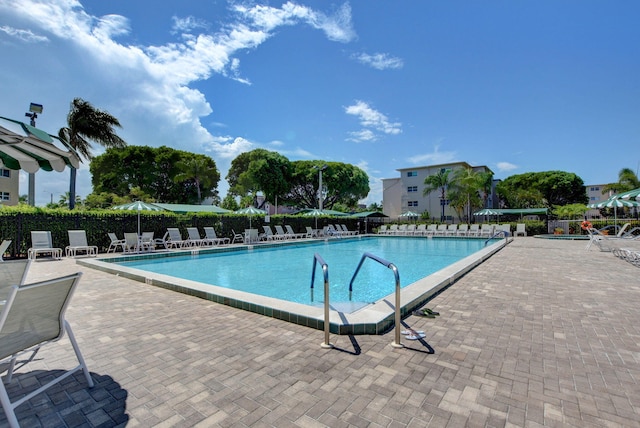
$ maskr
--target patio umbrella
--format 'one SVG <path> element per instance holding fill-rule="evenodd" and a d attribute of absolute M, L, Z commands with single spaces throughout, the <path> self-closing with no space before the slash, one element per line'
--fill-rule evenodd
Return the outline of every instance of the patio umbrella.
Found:
<path fill-rule="evenodd" d="M 415 212 L 411 211 L 407 211 L 399 215 L 399 217 L 406 217 L 410 219 L 419 217 L 419 214 Z"/>
<path fill-rule="evenodd" d="M 587 205 L 590 208 L 614 208 L 614 225 L 617 226 L 617 208 L 626 207 L 636 207 L 640 206 L 640 202 L 632 201 L 633 200 L 618 199 L 619 195 L 614 195 L 614 196 L 605 201 L 603 201 Z"/>
<path fill-rule="evenodd" d="M 488 208 L 486 208 L 479 211 L 474 212 L 473 215 L 476 216 L 489 216 L 493 215 L 497 216 L 497 222 L 499 222 L 499 217 L 501 212 L 499 210 Z"/>
<path fill-rule="evenodd" d="M 249 215 L 249 229 L 252 229 L 251 225 L 252 217 L 255 215 L 266 215 L 267 213 L 263 210 L 261 210 L 252 206 L 251 206 L 244 208 L 234 211 L 238 214 Z"/>
<path fill-rule="evenodd" d="M 636 200 L 640 201 L 640 188 L 636 189 L 614 195 L 613 198 L 625 200 L 637 199 Z"/>
<path fill-rule="evenodd" d="M 140 236 L 140 211 L 163 211 L 162 208 L 150 203 L 146 203 L 141 201 L 135 201 L 130 203 L 129 203 L 112 207 L 111 209 L 120 210 L 130 210 L 128 211 L 134 210 L 138 212 L 137 225 L 137 231 Z"/>
<path fill-rule="evenodd" d="M 323 210 L 313 208 L 301 214 L 304 216 L 310 216 L 315 217 L 315 227 L 317 230 L 317 221 L 318 217 L 323 216 L 344 216 L 348 215 L 348 214 L 333 210 L 327 210 L 323 209 Z"/>
<path fill-rule="evenodd" d="M 66 166 L 78 169 L 80 160 L 75 151 L 60 139 L 28 124 L 3 117 L 0 117 L 0 161 L 6 168 L 16 170 L 23 170 L 29 173 L 34 173 L 41 169 L 48 171 L 63 171 Z M 68 149 L 68 152 L 53 145 L 54 141 L 57 141 Z"/>

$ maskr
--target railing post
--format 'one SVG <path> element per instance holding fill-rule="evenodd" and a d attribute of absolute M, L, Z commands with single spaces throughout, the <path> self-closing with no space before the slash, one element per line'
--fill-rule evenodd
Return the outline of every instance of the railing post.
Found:
<path fill-rule="evenodd" d="M 330 342 L 330 312 L 329 285 L 328 266 L 319 254 L 315 252 L 312 272 L 311 287 L 311 301 L 313 301 L 313 289 L 315 277 L 315 270 L 318 263 L 321 265 L 323 271 L 325 300 L 324 303 L 324 342 L 320 345 L 322 348 L 329 349 L 334 347 Z"/>
<path fill-rule="evenodd" d="M 399 274 L 397 268 L 394 264 L 389 262 L 370 253 L 365 252 L 362 257 L 350 282 L 349 287 L 349 297 L 351 301 L 353 283 L 365 259 L 370 258 L 379 263 L 392 270 L 394 274 L 396 284 L 395 285 L 395 327 L 394 342 L 392 342 L 392 346 L 398 348 L 403 347 L 400 340 L 401 334 L 401 290 Z"/>

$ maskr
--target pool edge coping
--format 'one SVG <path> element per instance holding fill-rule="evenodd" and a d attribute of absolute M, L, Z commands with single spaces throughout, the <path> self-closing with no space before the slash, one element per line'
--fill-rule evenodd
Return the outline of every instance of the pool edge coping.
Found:
<path fill-rule="evenodd" d="M 77 260 L 78 264 L 101 271 L 195 297 L 320 330 L 324 329 L 325 324 L 323 306 L 311 306 L 258 295 L 155 273 L 151 273 L 113 264 L 114 259 L 135 257 L 139 258 L 158 257 L 169 257 L 188 254 L 189 249 L 179 251 L 155 253 L 136 256 L 115 256 L 110 258 Z M 401 294 L 401 319 L 405 318 L 481 263 L 506 246 L 514 238 L 500 240 L 442 269 L 403 288 Z M 395 309 L 395 293 L 392 292 L 376 302 L 350 313 L 341 312 L 334 309 L 330 311 L 330 332 L 337 335 L 384 334 L 394 327 Z M 247 249 L 247 245 L 229 246 L 208 248 L 202 252 L 233 251 Z M 268 245 L 277 246 L 303 242 L 298 240 Z M 363 237 L 381 237 L 375 234 L 343 239 L 359 239 Z M 445 238 L 405 237 L 411 239 L 447 239 Z"/>

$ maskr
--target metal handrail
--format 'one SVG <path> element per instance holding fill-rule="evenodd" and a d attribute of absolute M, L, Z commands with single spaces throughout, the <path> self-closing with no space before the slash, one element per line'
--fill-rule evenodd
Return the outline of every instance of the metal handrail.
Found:
<path fill-rule="evenodd" d="M 324 292 L 325 296 L 324 307 L 324 341 L 320 346 L 324 348 L 330 348 L 334 346 L 329 341 L 330 331 L 329 300 L 329 280 L 328 265 L 318 253 L 315 253 L 313 263 L 311 283 L 310 290 L 311 288 L 311 300 L 313 303 L 313 295 L 315 276 L 316 268 L 317 264 L 320 264 L 322 268 L 324 281 Z"/>
<path fill-rule="evenodd" d="M 485 240 L 484 245 L 485 246 L 487 245 L 489 241 L 501 234 L 504 236 L 505 240 L 505 244 L 506 244 L 508 240 L 508 236 L 510 235 L 507 231 L 503 230 L 498 230 L 500 231 L 495 232 L 492 236 Z"/>
<path fill-rule="evenodd" d="M 400 294 L 401 287 L 400 286 L 400 279 L 398 269 L 393 263 L 367 252 L 365 252 L 362 256 L 349 284 L 349 300 L 351 300 L 354 280 L 359 272 L 361 267 L 366 259 L 369 258 L 392 270 L 395 278 L 395 340 L 391 345 L 395 347 L 403 347 L 400 342 L 401 314 L 400 307 L 401 303 Z"/>

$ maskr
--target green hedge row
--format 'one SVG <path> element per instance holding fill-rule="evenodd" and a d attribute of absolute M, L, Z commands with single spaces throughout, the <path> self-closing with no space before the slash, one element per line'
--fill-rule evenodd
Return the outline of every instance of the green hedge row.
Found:
<path fill-rule="evenodd" d="M 68 245 L 68 230 L 85 230 L 89 245 L 98 245 L 100 252 L 105 252 L 110 243 L 107 233 L 114 232 L 119 238 L 123 238 L 125 232 L 138 232 L 138 211 L 95 210 L 87 211 L 74 211 L 25 207 L 16 208 L 4 206 L 0 211 L 0 240 L 12 240 L 7 253 L 13 258 L 25 257 L 31 245 L 31 231 L 36 230 L 51 231 L 54 246 L 63 249 Z M 199 213 L 179 214 L 167 212 L 140 212 L 140 232 L 154 232 L 155 237 L 160 238 L 165 234 L 168 227 L 178 227 L 185 238 L 187 237 L 186 227 L 196 226 L 204 236 L 203 226 L 214 226 L 218 237 L 233 237 L 233 231 L 241 233 L 249 226 L 249 217 L 244 215 Z M 270 216 L 270 223 L 265 223 L 265 217 L 251 217 L 251 227 L 262 231 L 262 225 L 291 225 L 295 232 L 304 232 L 307 225 L 316 229 L 316 218 L 312 217 L 285 215 Z M 358 230 L 363 234 L 366 225 L 369 232 L 374 224 L 370 219 L 366 222 L 361 219 L 342 217 L 318 217 L 317 228 L 336 223 L 344 224 L 351 230 Z"/>

